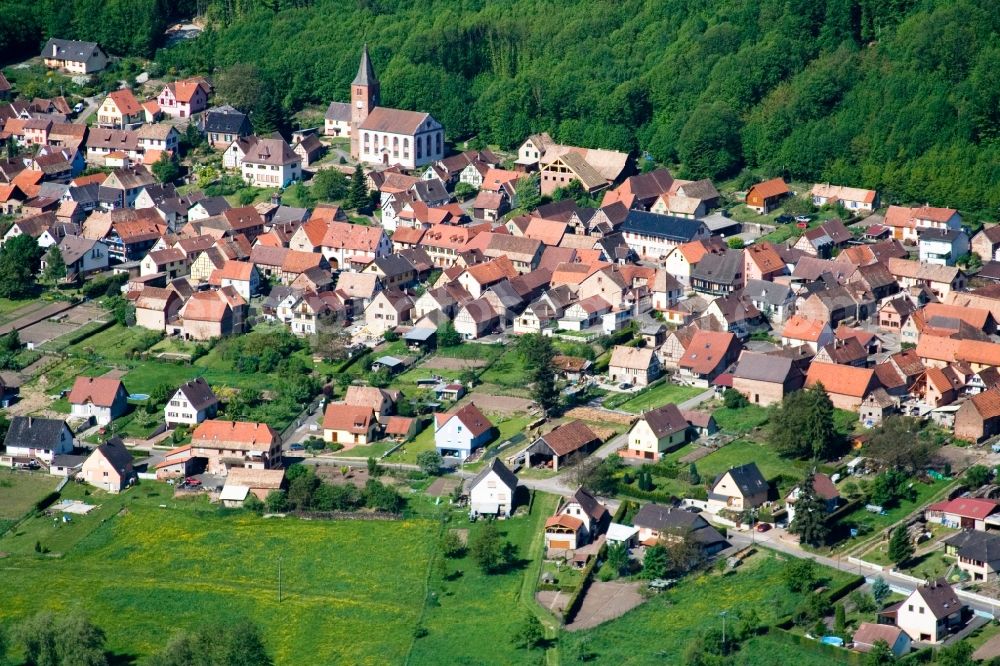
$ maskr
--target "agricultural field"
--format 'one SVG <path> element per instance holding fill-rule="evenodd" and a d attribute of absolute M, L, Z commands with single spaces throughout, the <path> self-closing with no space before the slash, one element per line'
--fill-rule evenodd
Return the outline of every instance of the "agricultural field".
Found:
<path fill-rule="evenodd" d="M 749 559 L 737 570 L 728 574 L 713 572 L 683 579 L 678 585 L 616 619 L 590 630 L 562 634 L 559 639 L 562 661 L 570 664 L 578 655 L 589 655 L 592 663 L 611 663 L 625 665 L 679 663 L 686 645 L 708 628 L 721 628 L 720 611 L 726 611 L 731 622 L 754 611 L 760 623 L 769 625 L 790 614 L 801 601 L 801 595 L 789 591 L 782 579 L 784 558 L 769 551 L 763 551 Z M 749 652 L 738 651 L 734 663 L 749 664 L 786 663 L 765 658 L 772 640 L 759 640 L 757 644 L 748 644 Z M 821 567 L 819 576 L 828 580 L 827 587 L 836 588 L 850 581 L 851 574 Z M 798 654 L 798 648 L 781 648 L 781 654 Z M 796 657 L 795 663 L 819 665 L 818 661 L 799 661 Z M 825 664 L 837 664 L 836 660 L 827 655 Z"/>
<path fill-rule="evenodd" d="M 0 562 L 0 576 L 13 583 L 0 589 L 0 621 L 8 622 L 43 609 L 62 609 L 80 606 L 107 632 L 109 648 L 124 659 L 140 659 L 158 648 L 174 631 L 198 627 L 207 616 L 220 620 L 246 616 L 267 629 L 267 647 L 277 663 L 343 663 L 376 664 L 404 662 L 424 601 L 425 580 L 438 533 L 435 522 L 421 519 L 383 522 L 351 521 L 336 522 L 265 519 L 247 513 L 215 509 L 202 500 L 175 501 L 166 485 L 147 483 L 119 497 L 73 488 L 83 500 L 102 507 L 65 525 L 42 517 L 21 526 L 18 536 L 0 538 L 0 549 L 12 554 Z M 36 540 L 62 557 L 45 557 L 33 553 Z M 282 569 L 282 600 L 277 597 L 278 558 Z M 115 619 L 129 617 L 127 625 Z"/>

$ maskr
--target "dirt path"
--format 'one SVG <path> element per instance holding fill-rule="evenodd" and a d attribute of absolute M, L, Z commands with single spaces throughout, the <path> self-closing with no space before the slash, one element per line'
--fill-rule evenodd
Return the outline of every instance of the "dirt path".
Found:
<path fill-rule="evenodd" d="M 429 369 L 450 370 L 458 370 L 458 371 L 475 368 L 485 367 L 488 363 L 483 359 L 467 359 L 451 358 L 435 356 L 429 359 L 420 365 L 421 368 Z"/>
<path fill-rule="evenodd" d="M 641 583 L 604 582 L 596 581 L 591 584 L 584 598 L 583 602 L 572 623 L 566 626 L 567 631 L 575 631 L 592 628 L 602 623 L 620 616 L 639 605 L 645 600 L 639 592 Z"/>
<path fill-rule="evenodd" d="M 485 412 L 502 412 L 508 414 L 529 411 L 531 407 L 534 403 L 530 399 L 507 396 L 500 396 L 477 392 L 472 392 L 462 399 L 463 404 L 472 401 Z"/>

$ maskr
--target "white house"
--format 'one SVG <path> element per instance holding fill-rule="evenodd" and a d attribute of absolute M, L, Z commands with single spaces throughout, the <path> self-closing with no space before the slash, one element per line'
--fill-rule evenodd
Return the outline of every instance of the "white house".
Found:
<path fill-rule="evenodd" d="M 41 56 L 46 67 L 51 68 L 63 69 L 72 74 L 88 74 L 102 70 L 106 67 L 108 60 L 106 55 L 97 43 L 62 39 L 50 38 L 42 49 Z"/>
<path fill-rule="evenodd" d="M 917 588 L 904 600 L 882 610 L 879 614 L 881 620 L 892 622 L 901 629 L 914 641 L 937 644 L 943 641 L 947 636 L 964 623 L 964 614 L 965 604 L 958 598 L 953 588 L 942 578 L 927 583 Z"/>
<path fill-rule="evenodd" d="M 493 458 L 492 462 L 471 479 L 469 486 L 470 516 L 496 516 L 509 517 L 514 506 L 515 494 L 519 479 L 497 458 Z"/>
<path fill-rule="evenodd" d="M 12 418 L 4 443 L 5 447 L 5 457 L 13 461 L 26 461 L 34 459 L 50 464 L 56 455 L 71 453 L 75 447 L 71 431 L 63 420 L 23 416 L 17 416 Z"/>
<path fill-rule="evenodd" d="M 284 187 L 295 181 L 300 180 L 302 176 L 302 159 L 291 148 L 283 138 L 259 138 L 244 156 L 240 167 L 243 178 L 249 184 L 258 187 Z"/>
<path fill-rule="evenodd" d="M 836 185 L 826 184 L 815 184 L 810 192 L 814 205 L 820 206 L 829 203 L 839 203 L 850 211 L 862 211 L 871 212 L 878 207 L 878 196 L 877 191 Z"/>
<path fill-rule="evenodd" d="M 202 376 L 181 385 L 170 399 L 164 409 L 165 422 L 170 426 L 183 424 L 196 425 L 207 419 L 213 418 L 217 415 L 219 401 L 208 384 Z"/>
<path fill-rule="evenodd" d="M 628 434 L 626 448 L 620 452 L 622 455 L 649 461 L 658 461 L 663 454 L 681 446 L 686 442 L 689 424 L 675 404 L 666 404 L 658 408 L 646 412 L 637 420 Z"/>
<path fill-rule="evenodd" d="M 950 266 L 955 265 L 956 260 L 970 251 L 970 240 L 967 234 L 961 229 L 928 229 L 920 232 L 918 242 L 919 258 L 921 262 Z"/>
<path fill-rule="evenodd" d="M 189 118 L 194 114 L 203 111 L 207 106 L 209 88 L 204 79 L 197 78 L 193 79 L 183 80 L 167 84 L 161 91 L 157 99 L 161 111 L 166 115 L 177 118 Z"/>
<path fill-rule="evenodd" d="M 94 450 L 84 463 L 78 477 L 87 483 L 113 494 L 117 494 L 126 488 L 134 481 L 135 475 L 132 460 L 132 456 L 119 437 L 114 437 Z"/>
<path fill-rule="evenodd" d="M 71 408 L 71 416 L 75 418 L 93 419 L 99 425 L 106 425 L 126 412 L 127 408 L 128 394 L 121 380 L 109 377 L 92 377 L 78 376 L 68 397 Z"/>
<path fill-rule="evenodd" d="M 482 413 L 474 403 L 470 402 L 463 407 L 444 414 L 435 413 L 435 431 L 434 435 L 436 450 L 443 456 L 457 458 L 462 461 L 469 456 L 473 450 L 485 444 L 491 437 L 494 426 Z"/>

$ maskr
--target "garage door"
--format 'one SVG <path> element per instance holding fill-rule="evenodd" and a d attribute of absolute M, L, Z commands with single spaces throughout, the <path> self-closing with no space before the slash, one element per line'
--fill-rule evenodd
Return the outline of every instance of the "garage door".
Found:
<path fill-rule="evenodd" d="M 549 540 L 549 548 L 554 549 L 570 549 L 570 540 Z"/>

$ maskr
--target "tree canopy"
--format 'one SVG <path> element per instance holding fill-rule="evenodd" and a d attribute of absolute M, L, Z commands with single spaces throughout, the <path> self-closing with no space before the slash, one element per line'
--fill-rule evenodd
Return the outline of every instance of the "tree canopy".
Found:
<path fill-rule="evenodd" d="M 827 459 L 837 453 L 842 438 L 836 430 L 833 417 L 833 406 L 821 383 L 811 388 L 787 394 L 770 419 L 771 424 L 770 439 L 780 454 L 787 457 L 800 458 L 816 458 Z"/>

